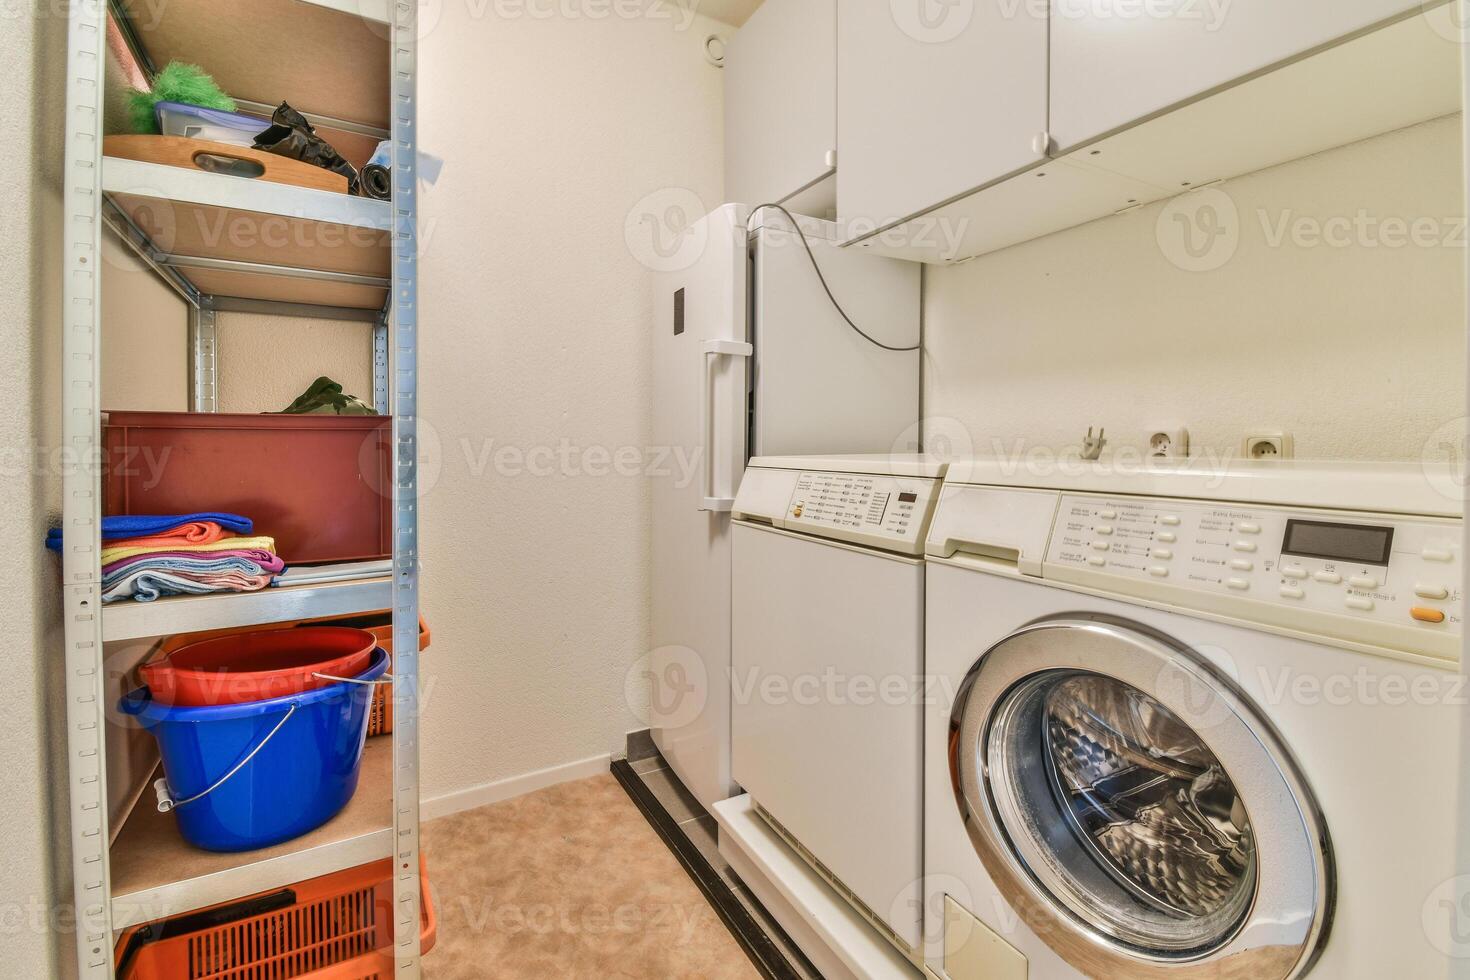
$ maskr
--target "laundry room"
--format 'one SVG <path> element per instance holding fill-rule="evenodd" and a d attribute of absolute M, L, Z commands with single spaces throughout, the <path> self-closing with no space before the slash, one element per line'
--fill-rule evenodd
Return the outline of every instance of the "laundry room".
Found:
<path fill-rule="evenodd" d="M 18 0 L 1 13 L 0 50 L 16 69 L 0 160 L 22 187 L 4 234 L 3 379 L 14 409 L 0 424 L 17 669 L 3 696 L 13 743 L 0 790 L 16 850 L 0 878 L 0 948 L 16 977 L 987 980 L 1470 977 L 1470 728 L 1463 635 L 1470 308 L 1465 105 L 1470 86 L 1470 0 L 889 0 Z"/>

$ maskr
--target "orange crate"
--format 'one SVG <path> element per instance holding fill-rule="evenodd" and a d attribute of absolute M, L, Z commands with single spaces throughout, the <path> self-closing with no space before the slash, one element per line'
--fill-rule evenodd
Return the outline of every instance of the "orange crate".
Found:
<path fill-rule="evenodd" d="M 381 610 L 372 613 L 268 624 L 171 636 L 160 645 L 159 657 L 190 643 L 232 633 L 260 630 L 271 630 L 294 626 L 340 625 L 367 630 L 377 638 L 379 646 L 389 653 L 391 671 L 392 637 L 391 610 Z M 370 707 L 368 737 L 392 733 L 393 707 L 390 685 L 376 685 Z M 431 635 L 429 626 L 421 615 L 419 621 L 419 645 L 421 652 L 430 645 Z"/>
<path fill-rule="evenodd" d="M 392 980 L 394 969 L 392 951 L 393 897 L 392 860 L 383 860 L 262 894 L 129 929 L 119 939 L 115 955 L 115 973 L 119 980 L 345 980 Z M 427 954 L 436 939 L 437 917 L 429 894 L 426 863 L 421 862 L 422 885 L 421 950 Z"/>

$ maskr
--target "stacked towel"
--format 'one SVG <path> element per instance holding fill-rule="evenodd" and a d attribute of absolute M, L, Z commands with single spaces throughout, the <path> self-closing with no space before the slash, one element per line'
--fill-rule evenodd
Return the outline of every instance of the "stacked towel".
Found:
<path fill-rule="evenodd" d="M 185 515 L 108 517 L 102 521 L 102 601 L 109 602 L 127 598 L 149 602 L 162 596 L 254 591 L 268 587 L 285 566 L 276 553 L 272 537 L 250 536 L 254 524 L 247 518 L 229 514 L 203 513 Z M 47 548 L 62 550 L 62 532 L 58 528 L 48 533 Z"/>

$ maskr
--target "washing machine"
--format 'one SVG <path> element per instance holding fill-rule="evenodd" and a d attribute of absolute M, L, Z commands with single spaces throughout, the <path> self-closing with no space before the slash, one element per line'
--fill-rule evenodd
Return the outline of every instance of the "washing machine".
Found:
<path fill-rule="evenodd" d="M 1036 474 L 996 460 L 951 465 L 926 545 L 926 664 L 940 694 L 926 705 L 924 905 L 926 964 L 946 980 L 1059 980 L 1078 977 L 1373 980 L 1448 977 L 1454 943 L 1458 716 L 1466 700 L 1458 672 L 1462 610 L 1461 504 L 1419 467 L 1233 463 L 1229 468 L 1096 466 Z"/>
<path fill-rule="evenodd" d="M 755 458 L 750 462 L 735 502 L 732 535 L 732 773 L 762 818 L 883 935 L 911 957 L 918 957 L 921 931 L 923 663 L 924 545 L 945 464 L 919 457 L 887 456 Z"/>

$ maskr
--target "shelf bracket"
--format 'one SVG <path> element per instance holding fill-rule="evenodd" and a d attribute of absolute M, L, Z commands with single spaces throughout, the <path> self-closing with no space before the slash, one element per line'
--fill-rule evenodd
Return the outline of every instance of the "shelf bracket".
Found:
<path fill-rule="evenodd" d="M 217 317 L 213 296 L 203 296 L 198 307 L 191 308 L 189 318 L 189 336 L 190 366 L 189 383 L 191 411 L 202 413 L 215 413 L 219 411 L 217 381 L 218 371 Z"/>
<path fill-rule="evenodd" d="M 375 410 L 380 414 L 390 414 L 389 327 L 386 311 L 375 321 L 373 332 L 373 389 Z"/>

